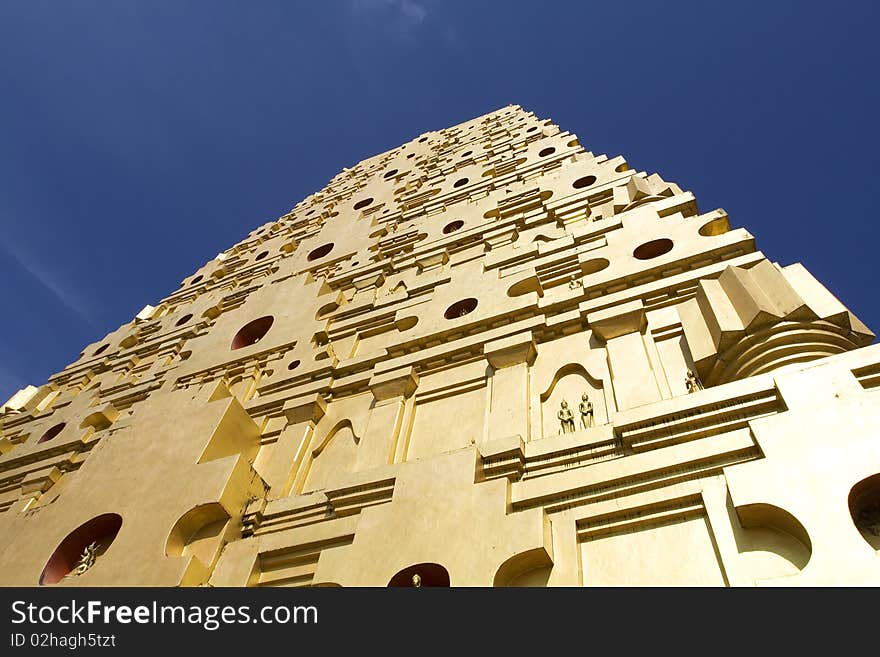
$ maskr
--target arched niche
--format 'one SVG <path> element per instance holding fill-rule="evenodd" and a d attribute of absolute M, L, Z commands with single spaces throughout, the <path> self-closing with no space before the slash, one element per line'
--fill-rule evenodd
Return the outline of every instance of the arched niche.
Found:
<path fill-rule="evenodd" d="M 859 482 L 851 489 L 848 499 L 850 513 L 854 524 L 866 542 L 875 550 L 880 550 L 880 474 L 875 474 Z"/>
<path fill-rule="evenodd" d="M 396 281 L 385 279 L 376 293 L 376 299 L 383 299 L 392 296 L 400 295 L 401 298 L 405 298 L 407 293 L 407 287 L 403 280 Z"/>
<path fill-rule="evenodd" d="M 590 376 L 583 366 L 577 363 L 569 363 L 558 369 L 554 376 L 540 396 L 542 436 L 547 437 L 560 433 L 560 424 L 557 418 L 557 412 L 560 408 L 562 399 L 565 399 L 575 418 L 575 430 L 582 430 L 578 408 L 583 393 L 587 393 L 593 405 L 593 426 L 597 426 L 608 422 L 607 406 L 602 382 Z"/>
<path fill-rule="evenodd" d="M 545 549 L 539 548 L 518 554 L 510 558 L 501 565 L 496 573 L 493 583 L 493 587 L 546 587 L 552 569 L 553 563 Z"/>
<path fill-rule="evenodd" d="M 90 414 L 83 419 L 80 424 L 80 428 L 93 427 L 97 431 L 101 431 L 107 429 L 112 425 L 112 421 L 104 410 L 99 410 Z"/>
<path fill-rule="evenodd" d="M 544 291 L 539 280 L 534 274 L 526 278 L 516 282 L 508 288 L 507 293 L 509 297 L 515 297 L 522 296 L 529 293 L 536 293 L 539 297 L 543 297 Z"/>
<path fill-rule="evenodd" d="M 450 587 L 450 577 L 448 571 L 441 565 L 434 563 L 421 563 L 406 568 L 398 572 L 388 583 L 388 587 L 416 587 L 414 576 L 418 575 L 418 582 L 420 587 Z"/>
<path fill-rule="evenodd" d="M 346 419 L 339 422 L 330 430 L 312 451 L 310 456 L 311 460 L 303 488 L 303 492 L 308 492 L 323 489 L 339 477 L 352 472 L 356 463 L 357 453 L 357 448 L 360 438 L 355 435 L 351 421 Z"/>
<path fill-rule="evenodd" d="M 738 507 L 736 511 L 740 523 L 734 523 L 734 535 L 742 566 L 751 578 L 759 580 L 796 575 L 806 567 L 812 555 L 812 544 L 806 529 L 793 515 L 781 508 L 768 504 L 752 504 Z"/>
<path fill-rule="evenodd" d="M 702 236 L 715 236 L 723 234 L 730 230 L 729 219 L 727 216 L 721 216 L 702 225 L 698 232 Z"/>
<path fill-rule="evenodd" d="M 206 566 L 213 564 L 223 543 L 223 538 L 229 527 L 230 516 L 219 503 L 210 503 L 195 507 L 181 516 L 172 528 L 166 541 L 165 552 L 168 557 L 176 557 L 195 556 Z"/>

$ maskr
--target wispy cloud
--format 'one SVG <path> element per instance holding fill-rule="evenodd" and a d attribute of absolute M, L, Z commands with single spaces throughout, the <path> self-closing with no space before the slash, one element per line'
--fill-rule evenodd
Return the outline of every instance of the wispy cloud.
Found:
<path fill-rule="evenodd" d="M 45 265 L 19 245 L 13 244 L 7 239 L 4 243 L 0 243 L 0 249 L 7 254 L 9 258 L 47 290 L 63 305 L 79 317 L 92 328 L 99 328 L 95 322 L 89 309 L 89 305 L 81 294 L 64 283 L 61 277 L 48 269 Z"/>
<path fill-rule="evenodd" d="M 355 18 L 370 21 L 372 28 L 381 23 L 387 32 L 405 41 L 413 41 L 414 33 L 428 21 L 429 13 L 428 3 L 424 1 L 408 0 L 350 0 L 350 7 Z"/>
<path fill-rule="evenodd" d="M 348 0 L 346 18 L 343 26 L 351 65 L 360 80 L 369 91 L 378 98 L 387 94 L 387 75 L 401 65 L 400 56 L 413 56 L 426 57 L 435 52 L 438 46 L 455 51 L 459 46 L 455 28 L 449 21 L 449 12 L 440 0 Z"/>

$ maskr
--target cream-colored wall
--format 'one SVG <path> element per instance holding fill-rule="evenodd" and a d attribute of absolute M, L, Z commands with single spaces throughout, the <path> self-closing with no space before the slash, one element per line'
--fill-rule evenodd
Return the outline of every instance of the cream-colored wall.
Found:
<path fill-rule="evenodd" d="M 585 586 L 721 586 L 725 584 L 723 572 L 716 557 L 710 528 L 705 518 L 698 517 L 679 520 L 630 532 L 598 538 L 582 544 L 583 581 Z"/>
<path fill-rule="evenodd" d="M 421 402 L 416 398 L 415 418 L 409 450 L 407 456 L 411 460 L 447 452 L 474 444 L 481 438 L 485 421 L 487 396 L 485 386 L 453 395 L 434 397 L 429 401 Z"/>

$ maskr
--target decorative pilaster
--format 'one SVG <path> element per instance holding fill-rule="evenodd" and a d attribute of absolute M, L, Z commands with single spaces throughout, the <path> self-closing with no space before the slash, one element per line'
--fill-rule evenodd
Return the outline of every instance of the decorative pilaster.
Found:
<path fill-rule="evenodd" d="M 486 440 L 491 440 L 518 435 L 526 442 L 529 438 L 529 367 L 534 361 L 538 351 L 530 331 L 490 342 L 484 344 L 484 353 L 493 370 L 489 383 L 491 387 Z"/>

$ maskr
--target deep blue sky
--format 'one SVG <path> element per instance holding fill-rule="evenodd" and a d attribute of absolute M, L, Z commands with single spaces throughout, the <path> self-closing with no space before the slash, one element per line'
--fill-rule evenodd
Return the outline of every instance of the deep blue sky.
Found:
<path fill-rule="evenodd" d="M 253 2 L 171 0 L 166 2 L 8 0 L 0 5 L 0 315 L 0 403 L 26 383 L 40 384 L 78 356 L 79 351 L 177 287 L 181 279 L 268 219 L 273 219 L 322 186 L 343 167 L 416 137 L 514 102 L 573 131 L 593 153 L 624 154 L 634 168 L 658 173 L 696 194 L 703 212 L 723 206 L 736 226 L 748 227 L 767 256 L 783 264 L 800 261 L 870 327 L 880 331 L 880 308 L 875 291 L 878 229 L 877 200 L 880 41 L 877 2 L 488 2 L 477 0 L 349 0 Z"/>

